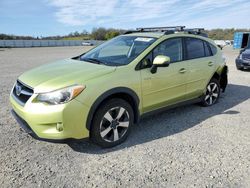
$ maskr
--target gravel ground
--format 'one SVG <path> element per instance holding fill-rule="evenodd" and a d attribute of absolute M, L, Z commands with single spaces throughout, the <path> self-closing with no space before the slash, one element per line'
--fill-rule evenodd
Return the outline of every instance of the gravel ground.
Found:
<path fill-rule="evenodd" d="M 84 51 L 83 47 L 60 47 L 58 48 L 44 48 L 0 49 L 0 140 L 0 187 L 134 187 L 250 187 L 250 76 L 250 72 L 237 71 L 234 64 L 234 60 L 238 52 L 228 47 L 224 49 L 230 71 L 229 78 L 229 85 L 226 93 L 222 95 L 218 104 L 209 108 L 203 108 L 197 105 L 181 107 L 153 116 L 143 119 L 140 124 L 134 127 L 128 140 L 121 145 L 111 149 L 102 149 L 88 141 L 78 141 L 60 144 L 37 141 L 22 131 L 10 114 L 10 105 L 8 99 L 11 88 L 16 78 L 26 70 L 48 62 L 76 55 Z"/>

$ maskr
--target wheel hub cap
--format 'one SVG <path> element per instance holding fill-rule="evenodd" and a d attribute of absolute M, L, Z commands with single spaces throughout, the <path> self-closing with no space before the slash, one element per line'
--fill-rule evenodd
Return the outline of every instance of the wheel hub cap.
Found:
<path fill-rule="evenodd" d="M 114 120 L 110 123 L 112 124 L 110 125 L 112 129 L 116 129 L 119 124 L 119 121 L 118 120 Z"/>

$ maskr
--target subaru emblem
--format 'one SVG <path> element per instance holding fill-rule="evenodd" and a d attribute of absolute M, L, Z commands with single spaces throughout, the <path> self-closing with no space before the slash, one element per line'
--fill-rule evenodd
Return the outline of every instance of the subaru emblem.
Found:
<path fill-rule="evenodd" d="M 15 88 L 16 90 L 16 95 L 19 96 L 20 96 L 22 91 L 22 87 L 18 85 L 17 84 Z"/>

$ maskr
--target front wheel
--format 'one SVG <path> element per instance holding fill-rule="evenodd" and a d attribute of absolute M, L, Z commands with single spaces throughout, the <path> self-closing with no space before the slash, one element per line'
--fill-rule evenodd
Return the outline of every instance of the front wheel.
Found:
<path fill-rule="evenodd" d="M 124 100 L 117 98 L 106 101 L 102 104 L 96 112 L 94 118 L 93 123 L 91 127 L 91 134 L 90 136 L 93 142 L 103 147 L 112 147 L 117 145 L 123 142 L 127 137 L 130 131 L 130 129 L 133 123 L 134 117 L 133 110 L 129 103 L 128 103 Z"/>
<path fill-rule="evenodd" d="M 241 70 L 241 71 L 245 69 L 242 67 L 236 66 L 237 70 Z"/>
<path fill-rule="evenodd" d="M 206 89 L 205 95 L 203 96 L 202 103 L 203 106 L 211 106 L 217 102 L 219 98 L 221 89 L 220 90 L 220 85 L 218 81 L 219 80 L 213 79 L 211 79 L 211 80 L 207 86 Z"/>

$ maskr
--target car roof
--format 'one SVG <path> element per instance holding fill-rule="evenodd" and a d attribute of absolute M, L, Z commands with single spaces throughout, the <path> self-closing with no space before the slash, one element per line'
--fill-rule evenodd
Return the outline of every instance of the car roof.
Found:
<path fill-rule="evenodd" d="M 178 32 L 170 34 L 166 34 L 163 32 L 133 32 L 135 33 L 126 34 L 122 36 L 128 36 L 145 37 L 151 37 L 159 39 L 160 38 L 164 36 L 169 36 L 170 38 L 173 37 L 190 37 L 197 38 L 208 41 L 209 42 L 214 44 L 214 41 L 211 39 L 207 37 L 204 37 L 200 35 L 190 34 L 182 32 Z"/>

